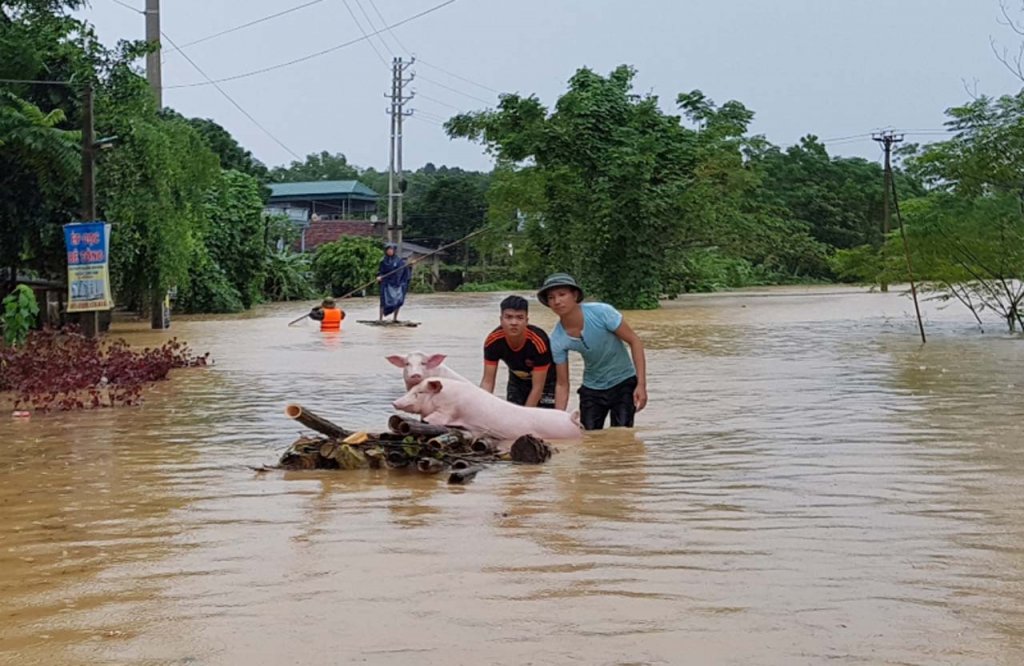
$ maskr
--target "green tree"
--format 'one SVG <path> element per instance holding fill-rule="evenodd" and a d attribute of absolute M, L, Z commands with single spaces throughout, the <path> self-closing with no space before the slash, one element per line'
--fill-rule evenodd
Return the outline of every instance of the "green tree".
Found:
<path fill-rule="evenodd" d="M 220 181 L 208 194 L 207 209 L 210 225 L 205 241 L 212 257 L 225 272 L 245 308 L 261 300 L 261 293 L 265 272 L 266 245 L 262 190 L 257 178 L 238 171 L 230 170 L 222 172 Z"/>
<path fill-rule="evenodd" d="M 356 180 L 359 176 L 359 170 L 348 162 L 346 156 L 341 153 L 332 154 L 327 151 L 323 151 L 317 154 L 309 154 L 303 162 L 294 161 L 287 167 L 276 167 L 270 171 L 270 179 L 274 182 L 296 182 L 326 180 Z"/>
<path fill-rule="evenodd" d="M 68 197 L 66 188 L 80 176 L 80 161 L 78 149 L 79 133 L 59 128 L 66 116 L 60 108 L 45 113 L 32 103 L 5 91 L 0 91 L 0 203 L 0 265 L 8 269 L 11 288 L 22 265 L 42 269 L 46 261 L 39 258 L 40 240 L 49 228 L 54 233 L 58 228 L 53 222 L 65 216 L 74 199 Z"/>
<path fill-rule="evenodd" d="M 337 241 L 318 246 L 312 262 L 315 286 L 325 292 L 334 296 L 340 296 L 373 281 L 384 253 L 376 239 L 360 237 L 343 237 Z"/>
<path fill-rule="evenodd" d="M 27 285 L 19 285 L 0 302 L 0 321 L 3 331 L 3 342 L 9 346 L 20 346 L 24 343 L 39 314 L 39 307 L 33 292 Z"/>
<path fill-rule="evenodd" d="M 463 237 L 483 225 L 487 209 L 486 194 L 486 180 L 478 177 L 449 175 L 435 179 L 429 186 L 418 202 L 414 212 L 408 218 L 408 234 L 434 237 L 446 240 L 455 240 Z"/>
<path fill-rule="evenodd" d="M 254 157 L 250 151 L 242 147 L 232 135 L 220 125 L 211 119 L 191 118 L 185 121 L 198 132 L 212 152 L 219 158 L 221 169 L 237 171 L 264 181 L 269 178 L 270 172 L 264 164 Z"/>
<path fill-rule="evenodd" d="M 535 97 L 503 96 L 497 110 L 456 116 L 445 125 L 450 135 L 481 141 L 502 165 L 524 166 L 533 162 L 544 181 L 544 200 L 540 214 L 552 265 L 575 272 L 593 294 L 626 309 L 657 307 L 665 249 L 679 222 L 677 204 L 693 171 L 693 143 L 676 118 L 662 113 L 654 96 L 638 96 L 632 93 L 633 69 L 622 65 L 605 78 L 583 68 L 570 79 L 569 88 L 550 114 Z"/>
<path fill-rule="evenodd" d="M 118 146 L 103 158 L 97 177 L 101 206 L 108 220 L 116 225 L 111 237 L 111 258 L 112 280 L 122 302 L 142 311 L 150 301 L 154 292 L 161 293 L 172 287 L 187 288 L 192 273 L 190 267 L 208 224 L 207 192 L 217 181 L 219 173 L 217 157 L 208 149 L 204 140 L 185 120 L 173 117 L 162 117 L 156 113 L 155 102 L 145 81 L 125 66 L 119 66 L 112 74 L 109 86 L 104 89 L 98 119 L 104 131 L 119 137 Z"/>

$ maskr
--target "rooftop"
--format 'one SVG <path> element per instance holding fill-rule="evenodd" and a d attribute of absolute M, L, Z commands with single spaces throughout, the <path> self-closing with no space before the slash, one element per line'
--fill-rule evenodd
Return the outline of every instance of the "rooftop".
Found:
<path fill-rule="evenodd" d="M 268 185 L 271 190 L 270 201 L 298 199 L 332 199 L 355 198 L 370 198 L 375 199 L 380 195 L 357 180 L 344 180 L 342 181 L 315 181 L 280 183 L 272 183 Z"/>

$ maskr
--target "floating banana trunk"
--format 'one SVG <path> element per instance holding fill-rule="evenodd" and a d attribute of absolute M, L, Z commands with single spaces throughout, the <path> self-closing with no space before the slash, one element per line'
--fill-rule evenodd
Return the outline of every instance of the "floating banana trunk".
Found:
<path fill-rule="evenodd" d="M 461 469 L 453 469 L 448 479 L 448 484 L 461 485 L 469 482 L 473 480 L 479 471 L 481 471 L 484 467 L 477 465 L 472 465 Z"/>
<path fill-rule="evenodd" d="M 445 467 L 444 461 L 434 458 L 420 458 L 417 462 L 417 469 L 421 472 L 432 474 L 440 473 Z"/>
<path fill-rule="evenodd" d="M 332 438 L 343 439 L 353 433 L 305 409 L 297 404 L 288 404 L 285 409 L 285 415 L 314 430 Z"/>
<path fill-rule="evenodd" d="M 489 454 L 497 452 L 497 446 L 492 442 L 485 439 L 477 439 L 471 443 L 470 449 L 473 453 L 482 454 Z"/>

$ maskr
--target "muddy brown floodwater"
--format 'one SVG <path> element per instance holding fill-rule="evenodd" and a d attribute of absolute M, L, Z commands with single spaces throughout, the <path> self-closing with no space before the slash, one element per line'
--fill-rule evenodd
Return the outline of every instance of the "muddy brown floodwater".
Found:
<path fill-rule="evenodd" d="M 308 304 L 274 305 L 242 317 L 175 321 L 171 333 L 216 357 L 215 368 L 183 371 L 148 392 L 144 407 L 35 417 L 26 423 L 0 418 L 0 662 L 14 664 L 248 665 L 305 664 L 1024 664 L 1024 341 L 993 330 L 980 335 L 964 312 L 925 307 L 930 342 L 920 347 L 909 301 L 900 295 L 834 288 L 788 289 L 680 298 L 658 311 L 626 315 L 648 344 L 650 406 L 638 417 L 638 428 L 591 434 L 541 467 L 490 467 L 467 487 L 448 487 L 442 478 L 382 471 L 254 473 L 245 466 L 273 462 L 300 430 L 281 413 L 291 400 L 349 427 L 382 428 L 401 389 L 400 373 L 382 358 L 390 352 L 446 351 L 451 366 L 476 380 L 480 373 L 480 347 L 504 294 L 413 296 L 402 314 L 424 322 L 416 329 L 379 329 L 354 322 L 375 315 L 375 303 L 348 300 L 345 330 L 328 338 L 310 324 L 285 327 Z M 120 323 L 114 331 L 140 346 L 171 335 Z M 553 317 L 537 308 L 532 321 L 550 330 Z"/>

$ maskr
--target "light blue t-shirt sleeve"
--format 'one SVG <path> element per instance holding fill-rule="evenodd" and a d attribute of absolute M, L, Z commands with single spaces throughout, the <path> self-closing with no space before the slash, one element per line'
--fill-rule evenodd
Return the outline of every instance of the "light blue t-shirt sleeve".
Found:
<path fill-rule="evenodd" d="M 560 335 L 555 330 L 549 337 L 551 348 L 552 359 L 555 364 L 564 364 L 568 362 L 568 351 L 566 346 L 564 337 Z"/>
<path fill-rule="evenodd" d="M 596 303 L 593 312 L 596 316 L 596 320 L 605 328 L 609 331 L 615 332 L 621 324 L 623 319 L 623 315 L 611 305 L 603 303 Z"/>

